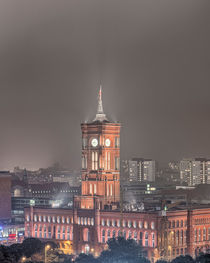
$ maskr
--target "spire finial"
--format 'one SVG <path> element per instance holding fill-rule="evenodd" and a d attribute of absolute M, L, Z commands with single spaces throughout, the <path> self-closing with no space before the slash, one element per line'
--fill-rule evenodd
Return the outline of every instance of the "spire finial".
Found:
<path fill-rule="evenodd" d="M 107 120 L 106 116 L 103 111 L 102 96 L 102 85 L 100 85 L 98 97 L 98 104 L 96 117 L 95 117 L 94 121 L 102 121 Z"/>

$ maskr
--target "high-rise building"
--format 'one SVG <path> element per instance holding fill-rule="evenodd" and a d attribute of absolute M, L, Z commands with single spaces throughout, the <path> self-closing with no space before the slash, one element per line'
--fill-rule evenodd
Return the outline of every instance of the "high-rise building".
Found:
<path fill-rule="evenodd" d="M 156 169 L 155 161 L 150 159 L 137 158 L 133 158 L 127 163 L 129 163 L 128 165 L 129 181 L 150 182 L 155 181 L 155 177 Z"/>
<path fill-rule="evenodd" d="M 189 159 L 184 159 L 180 161 L 180 179 L 182 183 L 186 183 L 190 186 L 192 186 L 200 184 L 210 184 L 210 160 L 203 158 L 193 158 Z"/>
<path fill-rule="evenodd" d="M 10 220 L 11 218 L 11 176 L 9 172 L 5 171 L 0 171 L 0 194 L 1 192 L 0 201 L 0 220 Z"/>

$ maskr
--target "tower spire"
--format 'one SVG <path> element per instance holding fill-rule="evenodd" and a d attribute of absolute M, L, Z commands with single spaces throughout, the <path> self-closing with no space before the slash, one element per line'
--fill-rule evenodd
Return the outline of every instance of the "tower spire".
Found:
<path fill-rule="evenodd" d="M 98 97 L 98 104 L 96 116 L 94 120 L 95 121 L 101 121 L 101 122 L 106 120 L 107 121 L 106 115 L 104 114 L 103 110 L 102 95 L 102 85 L 100 85 L 100 87 Z"/>

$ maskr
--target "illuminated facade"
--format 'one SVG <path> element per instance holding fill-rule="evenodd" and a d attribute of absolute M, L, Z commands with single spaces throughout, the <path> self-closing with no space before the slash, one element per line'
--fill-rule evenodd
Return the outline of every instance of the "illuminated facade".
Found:
<path fill-rule="evenodd" d="M 104 249 L 109 238 L 120 236 L 127 238 L 133 238 L 142 245 L 149 258 L 154 261 L 161 257 L 170 259 L 182 254 L 190 254 L 193 256 L 199 251 L 204 251 L 208 250 L 210 243 L 210 208 L 200 209 L 165 211 L 162 213 L 159 211 L 130 212 L 122 211 L 121 207 L 120 188 L 120 123 L 109 122 L 104 113 L 102 105 L 101 88 L 98 99 L 98 109 L 95 119 L 89 123 L 84 123 L 81 125 L 82 133 L 82 195 L 74 198 L 73 209 L 68 209 L 56 208 L 44 209 L 32 207 L 25 209 L 25 237 L 35 237 L 48 240 L 51 239 L 60 243 L 60 248 L 67 253 L 92 253 L 97 256 Z"/>

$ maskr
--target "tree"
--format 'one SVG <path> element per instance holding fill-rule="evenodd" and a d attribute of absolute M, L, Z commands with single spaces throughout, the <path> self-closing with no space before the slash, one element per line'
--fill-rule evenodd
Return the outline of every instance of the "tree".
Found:
<path fill-rule="evenodd" d="M 210 261 L 210 254 L 202 254 L 196 258 L 195 262 L 198 263 L 209 263 Z"/>
<path fill-rule="evenodd" d="M 171 263 L 195 263 L 195 262 L 192 257 L 188 255 L 184 256 L 180 255 L 182 256 L 179 256 L 172 260 Z"/>
<path fill-rule="evenodd" d="M 35 238 L 28 238 L 24 240 L 22 244 L 23 253 L 26 257 L 30 257 L 34 254 L 39 252 L 43 249 L 43 245 L 41 241 L 39 239 Z"/>
<path fill-rule="evenodd" d="M 98 261 L 92 254 L 88 254 L 80 253 L 82 254 L 78 254 L 80 255 L 76 258 L 75 263 L 97 263 Z"/>
<path fill-rule="evenodd" d="M 126 239 L 122 237 L 117 237 L 119 238 L 114 238 L 110 239 L 107 243 L 108 245 L 108 249 L 102 252 L 99 258 L 99 262 L 111 263 L 115 262 L 115 263 L 119 262 L 120 263 L 124 262 L 127 263 L 143 263 L 143 262 L 147 263 L 151 262 L 149 260 L 143 257 L 143 253 L 142 248 L 135 240 L 131 239 L 126 240 Z"/>

